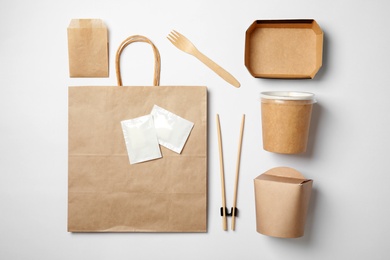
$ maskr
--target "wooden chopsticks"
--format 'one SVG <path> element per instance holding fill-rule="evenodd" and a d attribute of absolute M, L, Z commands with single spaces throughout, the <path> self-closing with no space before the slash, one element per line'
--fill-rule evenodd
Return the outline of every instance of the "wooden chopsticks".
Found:
<path fill-rule="evenodd" d="M 235 218 L 237 214 L 236 209 L 237 200 L 238 184 L 239 175 L 240 163 L 241 154 L 242 146 L 243 133 L 245 121 L 245 116 L 243 113 L 241 124 L 240 132 L 240 136 L 238 148 L 237 158 L 236 165 L 236 169 L 235 184 L 233 201 L 232 214 L 232 219 L 231 228 L 234 232 L 235 228 Z"/>
<path fill-rule="evenodd" d="M 227 216 L 232 216 L 231 229 L 235 231 L 235 219 L 237 215 L 237 207 L 236 209 L 237 202 L 238 182 L 239 176 L 240 162 L 242 146 L 243 133 L 245 121 L 245 114 L 243 114 L 241 124 L 239 141 L 238 148 L 236 167 L 235 184 L 234 189 L 233 206 L 230 213 L 227 213 L 226 202 L 225 186 L 224 169 L 223 152 L 221 131 L 219 115 L 217 113 L 216 118 L 218 141 L 219 152 L 220 170 L 221 186 L 222 196 L 222 205 L 221 209 L 222 223 L 223 230 L 227 231 Z"/>
<path fill-rule="evenodd" d="M 220 171 L 221 184 L 222 198 L 222 206 L 221 210 L 222 220 L 222 224 L 223 230 L 227 231 L 227 221 L 226 202 L 225 186 L 224 171 L 223 152 L 222 145 L 222 141 L 221 130 L 219 116 L 217 113 L 216 117 L 217 129 L 218 138 L 219 150 Z"/>

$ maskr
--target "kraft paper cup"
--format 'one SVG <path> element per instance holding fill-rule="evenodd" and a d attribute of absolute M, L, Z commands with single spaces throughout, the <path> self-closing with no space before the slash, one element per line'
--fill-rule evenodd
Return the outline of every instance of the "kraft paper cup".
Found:
<path fill-rule="evenodd" d="M 308 139 L 312 108 L 313 104 L 317 102 L 314 98 L 314 94 L 306 92 L 295 92 L 274 91 L 270 92 L 261 92 L 261 110 L 262 124 L 263 146 L 264 150 L 277 153 L 292 154 L 304 153 L 306 150 Z"/>

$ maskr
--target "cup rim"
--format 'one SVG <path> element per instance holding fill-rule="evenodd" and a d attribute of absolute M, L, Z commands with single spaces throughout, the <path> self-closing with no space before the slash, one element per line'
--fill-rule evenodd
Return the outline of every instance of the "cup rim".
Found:
<path fill-rule="evenodd" d="M 309 92 L 289 91 L 268 91 L 266 92 L 261 92 L 260 94 L 261 98 L 267 99 L 280 100 L 310 100 L 314 101 L 314 94 Z"/>

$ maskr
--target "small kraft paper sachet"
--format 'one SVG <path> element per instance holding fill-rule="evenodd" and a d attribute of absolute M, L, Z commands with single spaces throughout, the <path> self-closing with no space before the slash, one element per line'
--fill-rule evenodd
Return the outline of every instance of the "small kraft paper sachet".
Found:
<path fill-rule="evenodd" d="M 104 23 L 101 19 L 72 19 L 68 28 L 67 27 L 68 41 L 69 71 L 71 77 L 108 77 L 109 73 L 108 58 L 108 30 Z"/>

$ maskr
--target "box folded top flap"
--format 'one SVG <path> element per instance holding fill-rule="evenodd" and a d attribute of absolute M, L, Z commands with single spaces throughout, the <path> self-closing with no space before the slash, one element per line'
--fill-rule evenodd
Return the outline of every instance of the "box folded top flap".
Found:
<path fill-rule="evenodd" d="M 106 28 L 105 24 L 104 23 L 101 19 L 72 19 L 70 23 L 68 28 Z"/>
<path fill-rule="evenodd" d="M 286 167 L 278 167 L 271 169 L 260 175 L 255 179 L 260 180 L 273 181 L 280 182 L 294 184 L 302 184 L 313 181 L 310 179 L 306 179 L 301 173 L 296 170 L 292 168 Z"/>

